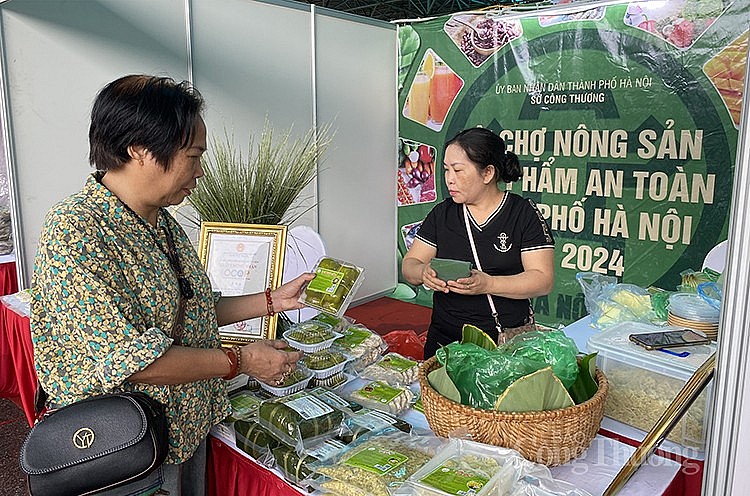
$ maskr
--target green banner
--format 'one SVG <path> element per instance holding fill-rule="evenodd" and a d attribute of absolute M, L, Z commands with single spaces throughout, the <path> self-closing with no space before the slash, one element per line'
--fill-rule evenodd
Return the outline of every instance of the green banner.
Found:
<path fill-rule="evenodd" d="M 576 273 L 590 271 L 616 276 L 623 282 L 675 290 L 685 269 L 700 270 L 707 252 L 727 236 L 733 176 L 748 43 L 749 1 L 677 0 L 577 6 L 557 6 L 531 13 L 504 11 L 463 13 L 399 26 L 399 106 L 398 221 L 400 262 L 426 214 L 448 195 L 441 173 L 445 142 L 466 127 L 481 126 L 496 131 L 519 157 L 525 173 L 521 181 L 508 186 L 514 192 L 534 200 L 552 228 L 556 241 L 556 281 L 552 294 L 532 301 L 539 322 L 552 325 L 569 323 L 587 314 Z M 432 294 L 401 279 L 395 297 L 430 306 Z"/>

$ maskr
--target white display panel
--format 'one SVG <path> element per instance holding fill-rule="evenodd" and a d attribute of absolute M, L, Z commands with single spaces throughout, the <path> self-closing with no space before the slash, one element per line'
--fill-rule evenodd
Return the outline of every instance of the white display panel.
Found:
<path fill-rule="evenodd" d="M 36 1 L 12 0 L 0 4 L 0 17 L 9 114 L 15 186 L 21 224 L 15 224 L 15 233 L 23 249 L 17 256 L 22 285 L 28 286 L 44 215 L 58 201 L 81 188 L 92 168 L 88 164 L 88 129 L 91 106 L 97 91 L 108 82 L 122 75 L 133 73 L 161 74 L 184 80 L 187 76 L 187 46 L 183 0 L 104 0 L 40 2 Z"/>
<path fill-rule="evenodd" d="M 319 232 L 325 241 L 329 255 L 365 268 L 365 279 L 355 297 L 355 302 L 371 299 L 395 288 L 397 282 L 396 249 L 396 175 L 397 171 L 396 68 L 397 40 L 394 26 L 369 25 L 330 15 L 321 9 L 315 19 L 316 43 L 316 86 L 318 122 L 334 122 L 337 130 L 335 145 L 319 176 Z"/>

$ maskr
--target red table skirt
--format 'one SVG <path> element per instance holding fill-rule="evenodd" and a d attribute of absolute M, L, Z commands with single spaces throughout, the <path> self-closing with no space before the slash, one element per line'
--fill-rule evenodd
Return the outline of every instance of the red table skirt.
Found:
<path fill-rule="evenodd" d="M 33 425 L 35 415 L 34 410 L 34 400 L 37 384 L 37 378 L 34 366 L 33 353 L 29 318 L 22 316 L 0 303 L 0 397 L 15 398 L 20 396 L 20 401 L 30 425 Z"/>
<path fill-rule="evenodd" d="M 301 493 L 292 487 L 277 475 L 238 453 L 232 448 L 217 438 L 209 436 L 210 446 L 208 462 L 207 491 L 208 496 L 256 495 L 271 496 L 300 496 Z"/>
<path fill-rule="evenodd" d="M 16 266 L 15 262 L 9 262 L 7 263 L 0 264 L 0 296 L 12 294 L 18 292 Z"/>

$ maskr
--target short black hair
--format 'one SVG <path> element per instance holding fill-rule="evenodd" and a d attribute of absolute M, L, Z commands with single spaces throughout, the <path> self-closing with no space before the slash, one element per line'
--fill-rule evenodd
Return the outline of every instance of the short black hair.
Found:
<path fill-rule="evenodd" d="M 489 165 L 493 165 L 495 170 L 494 181 L 508 183 L 518 181 L 523 176 L 519 160 L 516 154 L 506 150 L 506 145 L 503 139 L 489 129 L 478 127 L 463 130 L 445 144 L 446 148 L 451 144 L 455 144 L 461 147 L 469 159 L 477 165 L 481 172 L 485 170 Z"/>
<path fill-rule="evenodd" d="M 165 170 L 179 149 L 187 147 L 192 142 L 196 125 L 204 106 L 203 96 L 187 81 L 177 82 L 171 78 L 146 75 L 127 75 L 107 84 L 98 94 L 92 107 L 89 134 L 89 162 L 99 170 L 111 170 L 119 168 L 130 159 L 128 146 L 141 146 L 147 149 Z"/>

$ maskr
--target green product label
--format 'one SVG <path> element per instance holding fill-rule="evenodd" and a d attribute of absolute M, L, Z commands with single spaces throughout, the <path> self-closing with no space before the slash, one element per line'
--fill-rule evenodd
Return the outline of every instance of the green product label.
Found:
<path fill-rule="evenodd" d="M 424 484 L 449 494 L 454 495 L 472 495 L 477 493 L 490 479 L 465 470 L 456 469 L 442 465 L 419 481 Z"/>
<path fill-rule="evenodd" d="M 356 347 L 362 343 L 370 336 L 369 332 L 365 330 L 352 327 L 346 330 L 344 336 L 336 340 L 335 344 L 343 347 L 352 348 Z"/>
<path fill-rule="evenodd" d="M 386 404 L 390 402 L 404 391 L 401 389 L 392 387 L 380 381 L 375 381 L 355 392 L 362 397 Z"/>
<path fill-rule="evenodd" d="M 391 450 L 380 448 L 373 447 L 363 450 L 349 458 L 344 464 L 347 465 L 360 468 L 374 473 L 378 475 L 383 475 L 391 471 L 405 463 L 408 459 L 408 457 L 400 453 Z"/>
<path fill-rule="evenodd" d="M 379 362 L 379 366 L 387 369 L 391 369 L 400 372 L 404 372 L 416 366 L 417 362 L 400 356 L 395 354 L 388 354 Z"/>
<path fill-rule="evenodd" d="M 316 270 L 316 275 L 312 281 L 308 285 L 307 289 L 310 291 L 320 292 L 333 295 L 336 291 L 343 278 L 343 272 L 318 267 Z"/>

